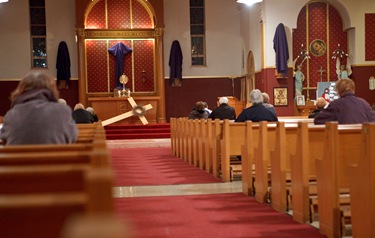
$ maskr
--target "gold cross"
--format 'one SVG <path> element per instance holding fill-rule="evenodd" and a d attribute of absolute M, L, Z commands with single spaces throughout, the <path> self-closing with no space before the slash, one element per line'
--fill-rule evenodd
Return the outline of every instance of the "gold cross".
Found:
<path fill-rule="evenodd" d="M 102 125 L 105 126 L 124 119 L 133 116 L 138 116 L 141 121 L 144 125 L 148 124 L 148 122 L 144 115 L 145 112 L 153 108 L 151 104 L 148 104 L 144 106 L 140 106 L 136 104 L 136 103 L 132 97 L 127 98 L 128 101 L 131 105 L 133 109 L 130 111 L 122 114 L 103 121 L 102 120 Z"/>

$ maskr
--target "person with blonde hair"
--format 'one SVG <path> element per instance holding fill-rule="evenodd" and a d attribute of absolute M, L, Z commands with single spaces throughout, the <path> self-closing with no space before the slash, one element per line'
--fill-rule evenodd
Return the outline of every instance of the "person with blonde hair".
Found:
<path fill-rule="evenodd" d="M 327 101 L 322 97 L 318 97 L 320 98 L 317 98 L 315 103 L 316 109 L 311 112 L 308 117 L 309 118 L 315 118 L 318 114 L 319 113 L 323 110 L 324 110 L 325 106 L 327 105 Z"/>
<path fill-rule="evenodd" d="M 16 89 L 12 92 L 10 97 L 11 101 L 11 108 L 4 117 L 4 122 L 0 132 L 0 138 L 8 145 L 33 144 L 57 144 L 72 143 L 76 141 L 77 135 L 77 128 L 71 116 L 72 110 L 65 105 L 58 103 L 59 93 L 56 84 L 56 79 L 42 72 L 31 72 L 20 81 Z"/>
<path fill-rule="evenodd" d="M 375 112 L 371 108 L 368 102 L 361 98 L 355 96 L 355 84 L 353 80 L 349 79 L 339 79 L 336 84 L 336 90 L 340 98 L 333 101 L 328 105 L 328 107 L 321 111 L 314 119 L 314 124 L 323 124 L 328 121 L 336 121 L 340 124 L 357 124 L 375 121 Z"/>

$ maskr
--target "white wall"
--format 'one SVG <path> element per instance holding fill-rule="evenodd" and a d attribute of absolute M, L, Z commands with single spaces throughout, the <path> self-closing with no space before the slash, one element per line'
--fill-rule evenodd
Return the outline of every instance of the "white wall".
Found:
<path fill-rule="evenodd" d="M 29 0 L 12 0 L 6 3 L 0 4 L 0 80 L 18 80 L 24 76 L 31 68 L 31 55 L 30 51 L 31 45 L 30 41 L 29 18 Z M 47 51 L 48 67 L 47 71 L 53 75 L 56 75 L 56 60 L 58 45 L 62 40 L 67 42 L 71 60 L 71 70 L 72 78 L 77 78 L 77 58 L 75 38 L 75 5 L 74 0 L 46 0 L 47 42 Z"/>
<path fill-rule="evenodd" d="M 241 74 L 242 62 L 241 42 L 240 31 L 240 13 L 237 9 L 237 4 L 235 1 L 221 0 L 205 0 L 206 32 L 206 59 L 207 66 L 191 66 L 191 60 L 190 23 L 189 0 L 164 0 L 165 23 L 164 42 L 165 72 L 166 77 L 169 77 L 170 69 L 168 65 L 171 45 L 174 40 L 178 40 L 181 46 L 183 55 L 183 77 L 196 77 L 237 76 Z"/>

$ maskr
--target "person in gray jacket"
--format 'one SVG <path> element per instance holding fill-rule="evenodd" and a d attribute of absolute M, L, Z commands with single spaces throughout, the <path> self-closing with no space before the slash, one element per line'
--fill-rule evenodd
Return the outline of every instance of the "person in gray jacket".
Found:
<path fill-rule="evenodd" d="M 12 93 L 10 97 L 11 101 L 11 108 L 4 117 L 3 124 L 0 133 L 0 139 L 4 141 L 7 145 L 36 144 L 57 144 L 72 143 L 76 141 L 78 131 L 75 123 L 72 117 L 72 110 L 67 106 L 57 102 L 59 97 L 59 93 L 57 88 L 55 79 L 42 72 L 32 72 L 25 76 L 19 83 L 17 87 Z"/>

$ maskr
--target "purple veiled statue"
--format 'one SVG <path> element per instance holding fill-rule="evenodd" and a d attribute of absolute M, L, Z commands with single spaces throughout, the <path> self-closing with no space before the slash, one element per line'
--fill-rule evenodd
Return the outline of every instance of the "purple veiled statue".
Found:
<path fill-rule="evenodd" d="M 286 77 L 288 70 L 288 61 L 289 57 L 288 44 L 286 36 L 285 29 L 284 25 L 281 23 L 277 26 L 273 41 L 274 43 L 274 48 L 276 55 L 276 68 L 278 73 L 281 73 L 283 77 Z"/>

